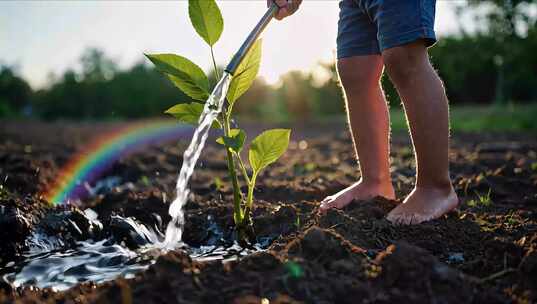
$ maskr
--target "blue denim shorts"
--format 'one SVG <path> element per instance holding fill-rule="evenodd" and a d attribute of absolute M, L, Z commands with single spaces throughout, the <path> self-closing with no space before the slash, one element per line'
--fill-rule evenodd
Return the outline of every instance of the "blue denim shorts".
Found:
<path fill-rule="evenodd" d="M 436 0 L 341 0 L 339 4 L 340 9 L 338 26 L 337 47 L 337 57 L 342 58 L 354 56 L 379 54 L 386 49 L 407 44 L 422 39 L 429 46 L 433 45 L 436 41 L 434 29 L 435 10 Z"/>

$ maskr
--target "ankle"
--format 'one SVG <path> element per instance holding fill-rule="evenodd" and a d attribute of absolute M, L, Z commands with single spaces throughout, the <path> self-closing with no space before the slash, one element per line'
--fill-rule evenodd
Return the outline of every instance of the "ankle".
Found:
<path fill-rule="evenodd" d="M 359 182 L 360 184 L 365 185 L 377 187 L 381 187 L 385 188 L 388 187 L 392 187 L 391 179 L 388 177 L 362 177 Z"/>
<path fill-rule="evenodd" d="M 449 182 L 423 183 L 416 183 L 415 188 L 417 190 L 422 190 L 440 192 L 445 194 L 448 195 L 454 192 L 454 189 L 450 180 Z"/>
<path fill-rule="evenodd" d="M 418 175 L 416 179 L 416 188 L 447 190 L 452 191 L 453 187 L 452 182 L 448 173 L 446 176 L 442 177 L 443 176 L 437 177 L 439 176 L 433 177 L 423 177 L 418 174 Z"/>

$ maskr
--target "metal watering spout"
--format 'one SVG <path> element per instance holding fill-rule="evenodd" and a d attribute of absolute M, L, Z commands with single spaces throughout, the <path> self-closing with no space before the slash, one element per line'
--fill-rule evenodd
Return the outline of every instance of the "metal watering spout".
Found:
<path fill-rule="evenodd" d="M 261 19 L 250 33 L 246 39 L 237 52 L 236 52 L 231 61 L 225 69 L 225 71 L 233 76 L 238 67 L 254 43 L 272 19 L 274 15 L 277 11 L 279 7 L 274 3 L 273 2 Z"/>

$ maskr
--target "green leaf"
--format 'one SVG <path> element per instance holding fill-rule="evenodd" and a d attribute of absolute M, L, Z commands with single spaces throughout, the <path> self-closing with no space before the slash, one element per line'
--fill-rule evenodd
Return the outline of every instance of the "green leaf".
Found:
<path fill-rule="evenodd" d="M 187 95 L 196 100 L 205 102 L 209 95 L 209 82 L 207 77 L 201 68 L 187 58 L 173 54 L 144 54 L 156 67 L 160 72 L 165 73 L 176 86 Z"/>
<path fill-rule="evenodd" d="M 230 136 L 225 136 L 219 137 L 216 141 L 216 142 L 225 146 L 233 151 L 237 153 L 240 153 L 244 144 L 246 138 L 246 134 L 243 130 L 239 129 L 231 129 L 229 135 Z"/>
<path fill-rule="evenodd" d="M 255 175 L 264 168 L 278 159 L 286 150 L 288 146 L 291 131 L 288 129 L 274 129 L 263 132 L 252 141 L 249 152 L 249 159 L 250 163 Z"/>
<path fill-rule="evenodd" d="M 193 26 L 198 34 L 204 39 L 206 43 L 212 46 L 218 41 L 223 30 L 223 19 L 219 8 L 214 0 L 189 0 L 189 15 Z"/>
<path fill-rule="evenodd" d="M 184 103 L 178 104 L 172 107 L 165 111 L 165 113 L 170 114 L 177 118 L 180 122 L 196 125 L 198 124 L 199 118 L 203 111 L 205 105 L 195 102 L 190 103 Z M 220 123 L 215 119 L 212 125 L 212 128 L 220 128 Z"/>
<path fill-rule="evenodd" d="M 260 65 L 261 60 L 262 48 L 262 40 L 258 39 L 254 44 L 238 67 L 233 78 L 227 93 L 227 98 L 229 103 L 232 104 L 243 94 L 249 89 L 256 77 L 258 73 Z"/>

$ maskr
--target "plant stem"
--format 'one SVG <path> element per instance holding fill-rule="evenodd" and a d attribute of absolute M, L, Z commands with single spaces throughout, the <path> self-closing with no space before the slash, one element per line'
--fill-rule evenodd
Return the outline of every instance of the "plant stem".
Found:
<path fill-rule="evenodd" d="M 242 195 L 238 182 L 237 176 L 235 170 L 233 156 L 230 150 L 226 148 L 227 152 L 227 158 L 228 172 L 230 176 L 232 183 L 233 188 L 234 206 L 234 220 L 236 226 L 240 226 L 242 223 L 244 217 L 243 212 L 241 207 Z"/>
<path fill-rule="evenodd" d="M 249 179 L 248 174 L 244 164 L 241 158 L 239 153 L 236 153 L 236 158 L 238 159 L 239 165 L 242 171 L 242 173 L 247 184 L 250 184 L 250 177 Z"/>
<path fill-rule="evenodd" d="M 243 211 L 241 207 L 242 198 L 242 194 L 239 186 L 238 179 L 237 175 L 235 171 L 235 165 L 233 155 L 233 153 L 226 147 L 227 157 L 228 172 L 232 182 L 234 201 L 234 220 L 236 226 L 240 226 L 243 224 L 244 216 Z M 224 133 L 225 136 L 229 136 L 230 131 L 229 116 L 225 114 L 225 109 L 223 109 L 224 125 L 223 123 Z"/>
<path fill-rule="evenodd" d="M 212 61 L 213 63 L 214 70 L 216 78 L 216 82 L 218 82 L 220 78 L 220 76 L 217 67 L 215 59 L 213 47 L 211 46 L 210 48 Z"/>
<path fill-rule="evenodd" d="M 246 207 L 247 210 L 251 210 L 252 209 L 253 201 L 253 191 L 254 191 L 257 174 L 256 175 L 255 172 L 252 174 L 252 178 L 249 184 L 248 185 L 247 204 Z"/>
<path fill-rule="evenodd" d="M 243 224 L 244 216 L 243 211 L 241 207 L 242 197 L 242 193 L 239 186 L 237 175 L 235 171 L 235 167 L 233 155 L 231 151 L 226 147 L 227 159 L 228 173 L 232 182 L 234 203 L 234 221 L 236 226 L 240 226 Z M 230 129 L 230 113 L 223 107 L 221 115 L 223 122 L 224 135 L 229 137 Z M 215 59 L 213 47 L 211 45 L 211 56 L 213 64 L 215 75 L 218 81 L 220 78 Z"/>

